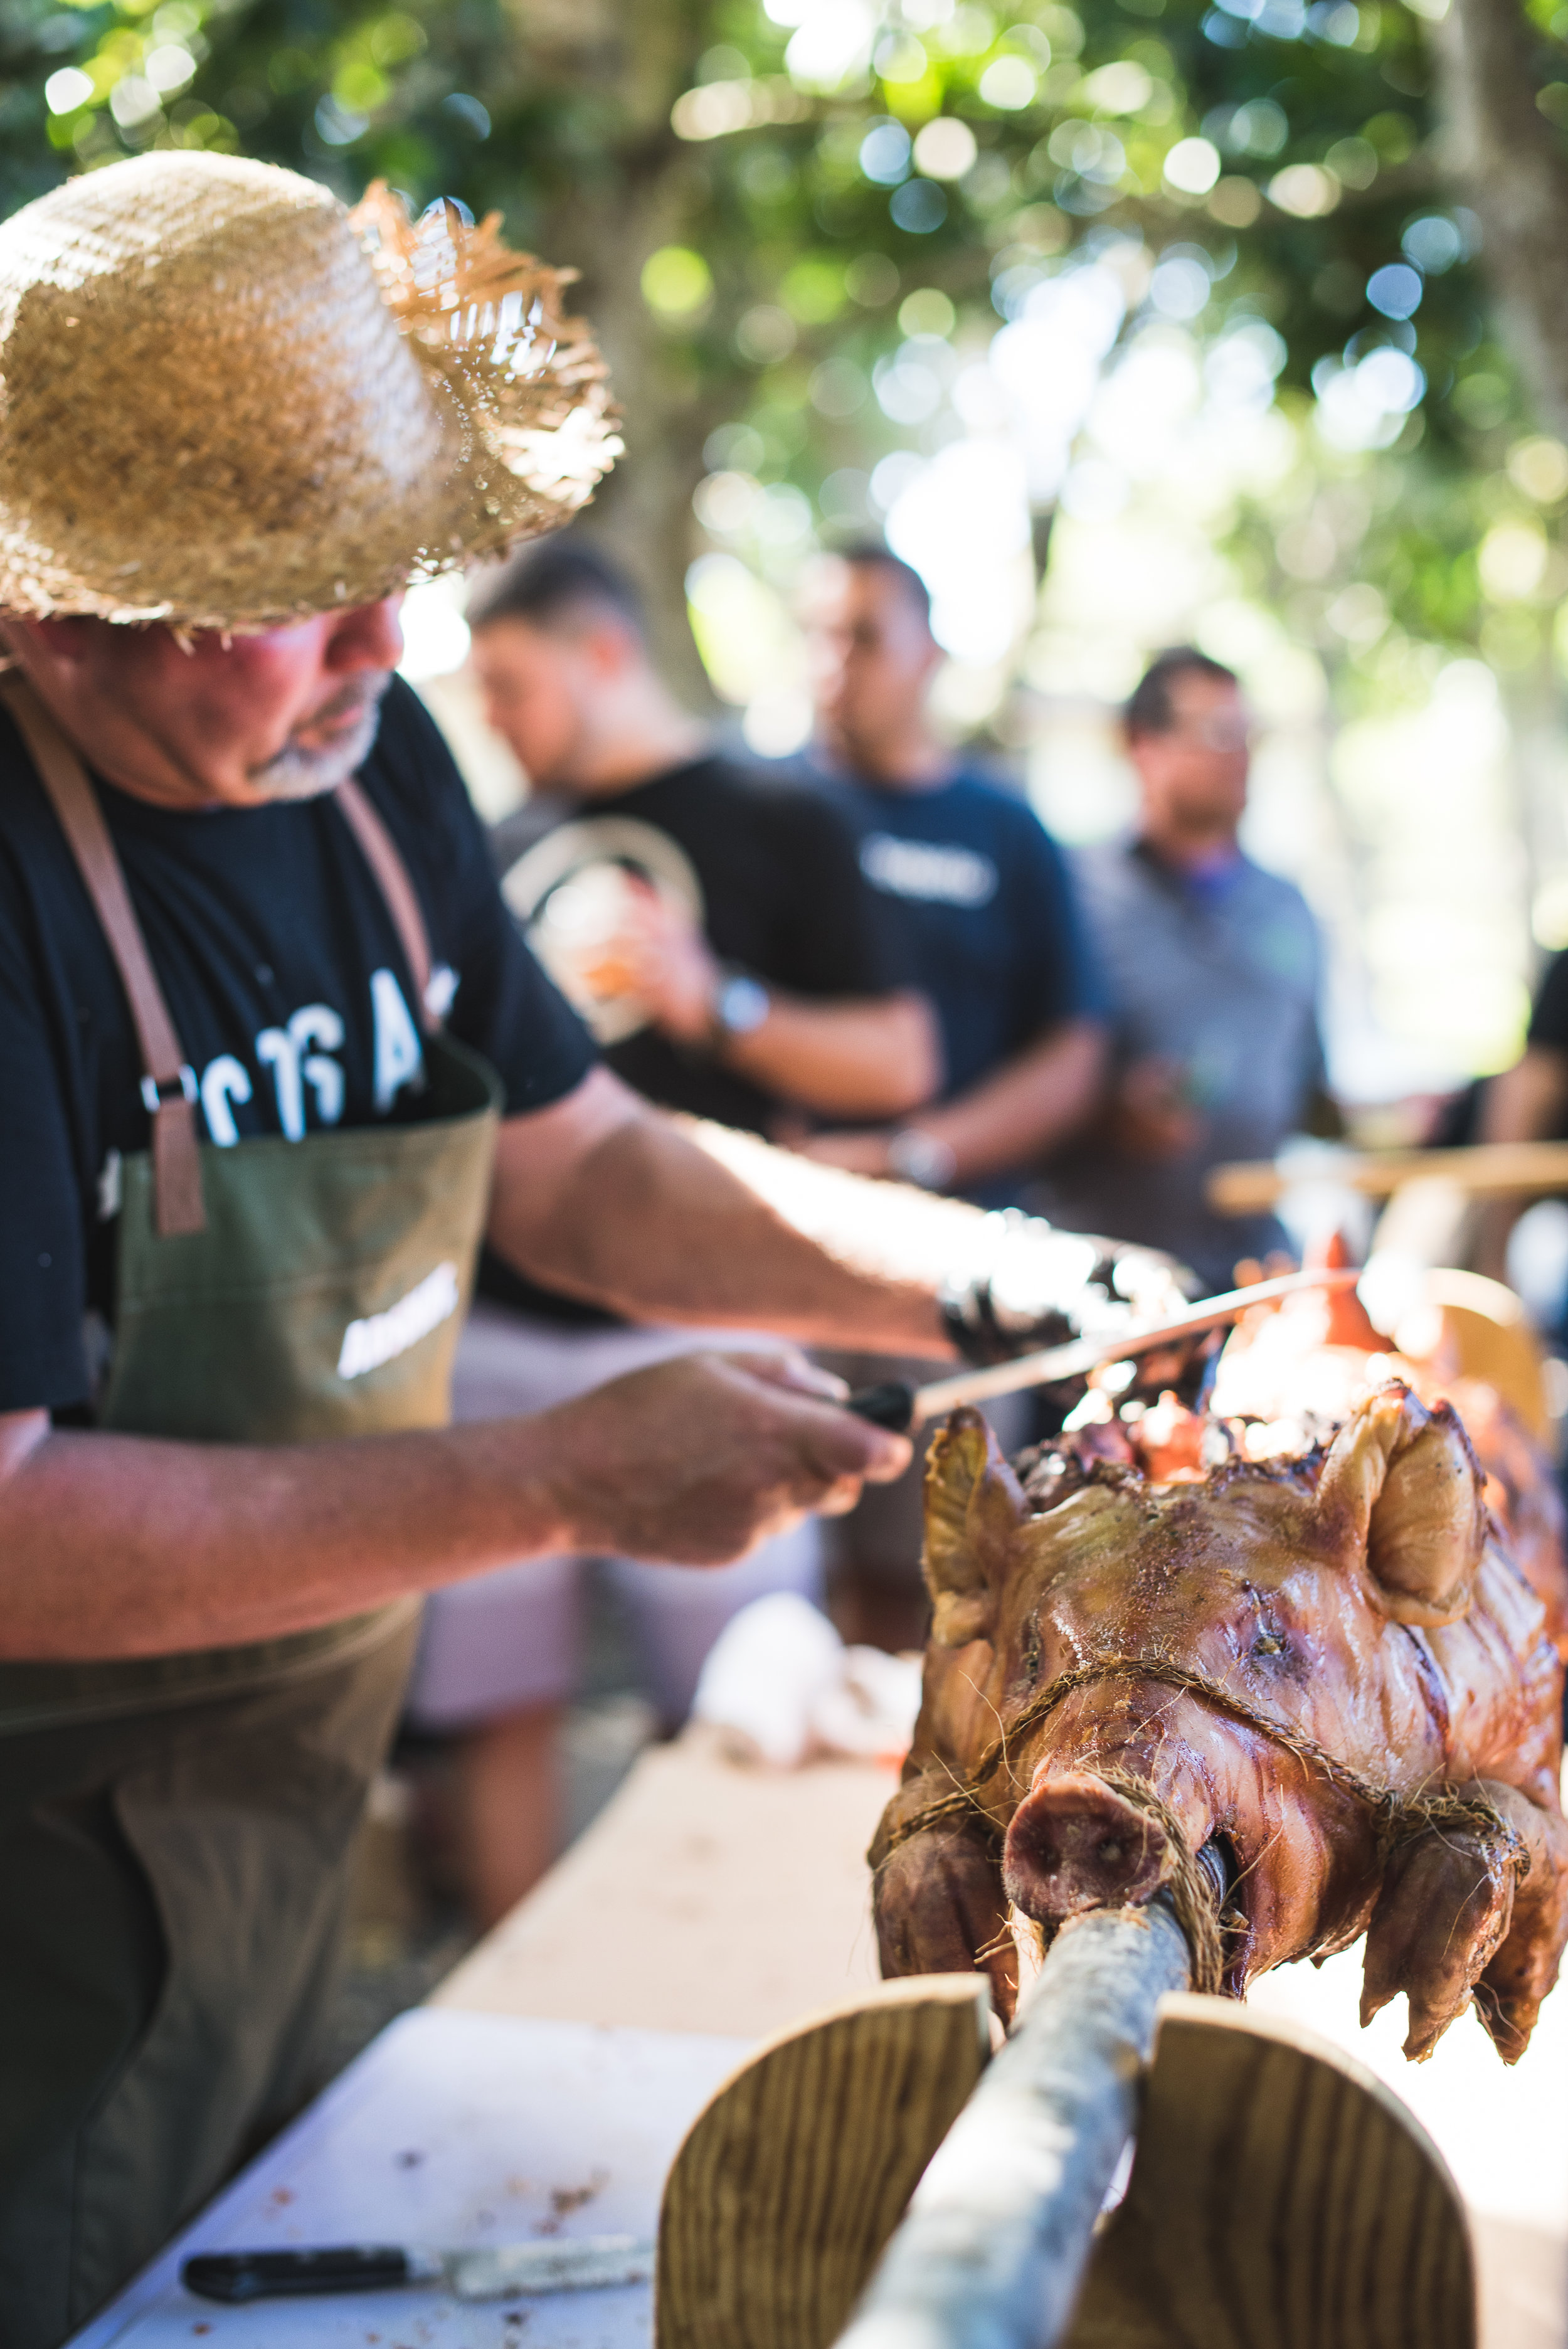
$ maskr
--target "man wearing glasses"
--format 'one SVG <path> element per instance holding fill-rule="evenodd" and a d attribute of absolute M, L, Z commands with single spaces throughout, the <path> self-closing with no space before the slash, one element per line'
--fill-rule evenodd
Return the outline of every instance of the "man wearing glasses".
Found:
<path fill-rule="evenodd" d="M 1327 1092 L 1317 1013 L 1321 956 L 1315 922 L 1298 889 L 1249 860 L 1237 841 L 1248 791 L 1251 720 L 1233 672 L 1191 647 L 1164 651 L 1150 666 L 1124 710 L 1125 744 L 1139 782 L 1140 807 L 1135 829 L 1120 839 L 1080 853 L 1076 865 L 1084 913 L 1112 995 L 1116 1055 L 1107 1108 L 1094 1130 L 1051 1169 L 1053 1212 L 1074 1201 L 1096 1228 L 1167 1247 L 1215 1288 L 1228 1286 L 1235 1261 L 1287 1245 L 1274 1216 L 1219 1217 L 1204 1204 L 1204 1178 L 1218 1162 L 1270 1157 L 1293 1131 L 1337 1129 Z"/>

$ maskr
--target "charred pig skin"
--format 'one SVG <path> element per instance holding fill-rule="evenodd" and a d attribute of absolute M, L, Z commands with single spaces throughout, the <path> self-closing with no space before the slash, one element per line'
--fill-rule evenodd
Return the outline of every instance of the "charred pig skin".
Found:
<path fill-rule="evenodd" d="M 879 1945 L 887 1974 L 981 1966 L 1006 2013 L 1016 1992 L 1012 1918 L 1050 1932 L 1068 1915 L 1146 1901 L 1171 1876 L 1176 1843 L 1200 1858 L 1223 1905 L 1223 1987 L 1235 1995 L 1269 1967 L 1365 1941 L 1363 2021 L 1402 1992 L 1408 2001 L 1408 2055 L 1423 2057 L 1471 1998 L 1505 2062 L 1522 2054 L 1568 1938 L 1568 1833 L 1559 1806 L 1562 1676 L 1548 1607 L 1516 1564 L 1487 1478 L 1452 1403 L 1422 1398 L 1361 1347 L 1358 1397 L 1348 1364 L 1312 1363 L 1319 1400 L 1334 1386 L 1345 1415 L 1327 1440 L 1307 1427 L 1295 1449 L 1247 1458 L 1247 1424 L 1164 1405 L 1131 1426 L 1116 1420 L 1061 1442 L 1022 1485 L 975 1413 L 958 1412 L 933 1446 L 927 1482 L 925 1571 L 934 1610 L 921 1713 L 906 1772 L 872 1846 Z"/>

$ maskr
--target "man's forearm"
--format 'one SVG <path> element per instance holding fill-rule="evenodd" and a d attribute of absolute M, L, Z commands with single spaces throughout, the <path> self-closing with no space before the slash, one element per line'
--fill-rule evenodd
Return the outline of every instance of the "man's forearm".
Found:
<path fill-rule="evenodd" d="M 571 1530 L 552 1490 L 541 1422 L 515 1422 L 308 1446 L 201 1445 L 45 1428 L 0 1483 L 0 1656 L 35 1660 L 122 1657 L 272 1638 L 331 1621 L 444 1581 L 570 1544 Z"/>
<path fill-rule="evenodd" d="M 908 1444 L 845 1413 L 825 1396 L 835 1385 L 801 1359 L 777 1350 L 762 1358 L 693 1354 L 634 1373 L 533 1418 L 295 1446 L 194 1444 L 104 1433 L 53 1432 L 43 1411 L 0 1416 L 0 1659 L 32 1661 L 124 1658 L 267 1639 L 311 1628 L 536 1554 L 582 1549 L 702 1566 L 724 1564 L 805 1510 L 850 1506 L 864 1476 L 886 1479 L 908 1464 Z"/>
<path fill-rule="evenodd" d="M 1098 1248 L 1034 1225 L 1013 1230 L 962 1201 L 858 1175 L 721 1127 L 675 1120 L 651 1108 L 601 1069 L 558 1105 L 504 1122 L 499 1140 L 489 1239 L 506 1260 L 536 1281 L 641 1319 L 770 1330 L 810 1342 L 867 1351 L 952 1356 L 941 1298 L 945 1291 L 974 1300 L 999 1276 L 1011 1327 L 1022 1340 L 1038 1323 L 1075 1310 L 1097 1278 Z M 1169 1285 L 1169 1268 L 1160 1263 L 1157 1284 Z"/>
<path fill-rule="evenodd" d="M 923 1112 L 908 1122 L 918 1134 L 938 1144 L 951 1162 L 939 1179 L 960 1187 L 1037 1164 L 1081 1126 L 1098 1097 L 1105 1049 L 1102 1030 L 1085 1020 L 1057 1030 L 956 1098 Z M 893 1169 L 892 1129 L 851 1130 L 820 1133 L 799 1145 L 814 1160 L 884 1177 Z"/>
<path fill-rule="evenodd" d="M 1098 1024 L 1083 1020 L 1068 1023 L 1028 1048 L 954 1100 L 921 1115 L 918 1127 L 954 1152 L 955 1183 L 966 1184 L 1038 1163 L 1082 1125 L 1096 1102 L 1104 1061 L 1106 1036 Z"/>
<path fill-rule="evenodd" d="M 789 1102 L 827 1117 L 872 1120 L 901 1116 L 929 1099 L 940 1081 L 940 1055 L 933 1017 L 923 998 L 907 993 L 864 1000 L 823 1002 L 776 992 L 768 1016 L 755 1030 L 725 1040 L 720 1052 L 725 1065 Z"/>
<path fill-rule="evenodd" d="M 770 1330 L 810 1342 L 942 1357 L 949 1352 L 934 1292 L 944 1272 L 965 1261 L 983 1218 L 968 1206 L 887 1185 L 872 1185 L 727 1129 L 673 1120 L 640 1107 L 630 1111 L 572 1165 L 570 1181 L 543 1186 L 531 1178 L 534 1138 L 525 1119 L 502 1126 L 490 1238 L 499 1254 L 534 1279 L 640 1319 Z"/>

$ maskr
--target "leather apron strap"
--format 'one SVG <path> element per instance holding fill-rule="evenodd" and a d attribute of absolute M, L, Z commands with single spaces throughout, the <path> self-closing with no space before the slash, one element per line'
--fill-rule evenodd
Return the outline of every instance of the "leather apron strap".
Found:
<path fill-rule="evenodd" d="M 98 916 L 129 1002 L 143 1063 L 142 1093 L 150 1114 L 157 1228 L 160 1236 L 197 1232 L 206 1228 L 193 1107 L 197 1097 L 195 1073 L 184 1057 L 137 918 L 108 826 L 79 758 L 39 698 L 20 677 L 0 678 L 0 689 L 40 775 Z"/>
<path fill-rule="evenodd" d="M 186 1061 L 136 914 L 103 812 L 78 754 L 25 678 L 15 672 L 0 677 L 0 692 L 40 775 L 98 916 L 127 997 L 143 1062 L 142 1093 L 150 1116 L 155 1225 L 160 1237 L 201 1232 L 207 1228 L 194 1108 L 198 1095 L 194 1071 Z M 426 1002 L 432 964 L 425 922 L 405 864 L 383 821 L 356 778 L 340 784 L 336 797 L 387 907 L 414 980 L 418 1019 L 427 1030 L 435 1025 Z"/>
<path fill-rule="evenodd" d="M 336 802 L 354 833 L 378 885 L 398 935 L 415 986 L 418 1022 L 428 1032 L 438 1026 L 427 1003 L 431 976 L 431 958 L 426 924 L 405 864 L 383 821 L 356 778 L 350 778 L 337 787 Z"/>

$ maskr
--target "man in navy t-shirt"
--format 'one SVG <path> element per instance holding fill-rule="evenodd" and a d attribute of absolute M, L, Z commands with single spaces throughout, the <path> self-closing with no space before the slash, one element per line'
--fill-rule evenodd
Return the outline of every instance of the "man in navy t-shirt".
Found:
<path fill-rule="evenodd" d="M 934 1102 L 899 1123 L 820 1133 L 798 1144 L 811 1155 L 861 1173 L 963 1194 L 989 1207 L 1006 1206 L 1040 1162 L 1084 1122 L 1097 1101 L 1104 1050 L 1100 1006 L 1062 855 L 1023 799 L 965 768 L 932 730 L 925 702 L 942 656 L 930 629 L 928 595 L 917 574 L 879 544 L 851 549 L 820 565 L 806 610 L 821 761 L 830 794 L 859 836 L 861 868 L 903 934 L 905 980 L 922 988 L 935 1009 L 944 1058 L 944 1083 Z M 922 1536 L 921 1461 L 903 1476 L 832 1528 L 834 1608 L 847 1635 L 895 1649 L 923 1641 L 926 1604 L 917 1568 Z M 1009 1397 L 987 1411 L 1004 1447 L 1014 1450 L 1031 1432 L 1028 1399 Z M 832 1357 L 834 1366 L 858 1381 L 886 1371 L 867 1358 Z"/>
<path fill-rule="evenodd" d="M 807 609 L 821 758 L 831 798 L 857 832 L 862 873 L 896 917 L 904 937 L 908 976 L 935 1006 L 944 1054 L 944 1081 L 937 1102 L 903 1124 L 819 1134 L 805 1144 L 810 1154 L 858 1171 L 965 1193 L 988 1205 L 1006 1204 L 1033 1167 L 1078 1127 L 1095 1103 L 1102 1060 L 1101 1006 L 1062 856 L 1026 802 L 965 767 L 936 737 L 925 711 L 928 690 L 942 657 L 930 630 L 928 595 L 916 572 L 877 544 L 835 555 L 820 567 Z"/>

